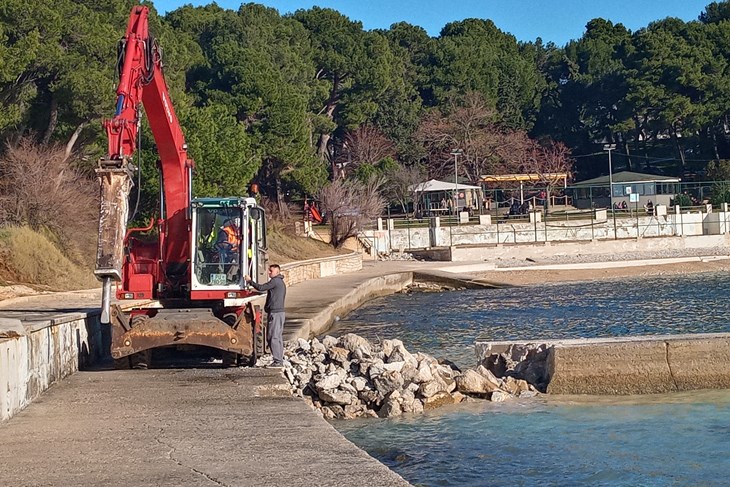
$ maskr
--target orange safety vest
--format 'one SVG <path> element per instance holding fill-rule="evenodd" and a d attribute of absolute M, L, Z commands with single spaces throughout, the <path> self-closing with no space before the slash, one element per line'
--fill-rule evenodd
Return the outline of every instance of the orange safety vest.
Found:
<path fill-rule="evenodd" d="M 232 250 L 237 250 L 240 244 L 240 239 L 237 234 L 235 230 L 232 226 L 228 225 L 221 228 L 226 234 L 227 238 L 227 242 L 232 245 Z"/>

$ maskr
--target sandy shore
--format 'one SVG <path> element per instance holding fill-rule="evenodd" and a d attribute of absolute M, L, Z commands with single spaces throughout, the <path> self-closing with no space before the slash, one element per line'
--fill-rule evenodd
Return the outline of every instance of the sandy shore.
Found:
<path fill-rule="evenodd" d="M 525 270 L 513 270 L 506 268 L 502 270 L 480 272 L 477 275 L 479 279 L 513 285 L 533 285 L 543 283 L 551 283 L 575 281 L 589 281 L 635 277 L 665 276 L 717 272 L 730 272 L 730 259 L 705 262 L 691 262 L 664 264 L 647 261 L 647 265 L 630 267 L 592 268 L 560 270 L 549 270 L 541 269 L 537 265 L 535 269 Z"/>

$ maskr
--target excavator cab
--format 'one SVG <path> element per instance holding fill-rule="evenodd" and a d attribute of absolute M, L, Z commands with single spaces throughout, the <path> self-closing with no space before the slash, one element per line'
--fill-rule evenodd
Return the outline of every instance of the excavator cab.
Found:
<path fill-rule="evenodd" d="M 249 275 L 258 280 L 265 274 L 266 264 L 266 254 L 265 221 L 263 209 L 258 206 L 253 198 L 200 198 L 192 200 L 192 226 L 191 259 L 192 263 L 191 288 L 191 299 L 209 299 L 217 297 L 230 299 L 242 297 L 247 288 L 244 276 Z"/>

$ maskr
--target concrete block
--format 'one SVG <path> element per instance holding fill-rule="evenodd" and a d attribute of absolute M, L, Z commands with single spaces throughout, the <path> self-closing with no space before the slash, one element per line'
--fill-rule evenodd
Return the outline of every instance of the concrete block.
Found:
<path fill-rule="evenodd" d="M 657 217 L 662 216 L 666 216 L 667 214 L 667 209 L 666 205 L 657 205 L 655 208 L 655 213 Z"/>
<path fill-rule="evenodd" d="M 730 389 L 730 338 L 711 337 L 668 341 L 668 362 L 678 390 L 714 389 Z"/>
<path fill-rule="evenodd" d="M 550 378 L 547 392 L 553 394 L 627 395 L 632 394 L 665 393 L 677 390 L 667 360 L 667 345 L 662 341 L 636 341 L 594 343 L 587 345 L 557 345 L 550 350 L 548 357 L 548 374 Z"/>
<path fill-rule="evenodd" d="M 529 213 L 530 223 L 540 223 L 542 220 L 542 212 L 540 211 L 534 210 L 536 211 L 532 211 Z"/>
<path fill-rule="evenodd" d="M 467 212 L 459 212 L 459 222 L 465 224 L 469 222 L 469 213 Z"/>
<path fill-rule="evenodd" d="M 383 218 L 379 217 L 377 219 L 377 230 L 379 231 L 383 231 L 384 228 L 383 223 Z"/>
<path fill-rule="evenodd" d="M 607 210 L 605 209 L 595 210 L 595 221 L 599 222 L 603 222 L 607 221 Z"/>
<path fill-rule="evenodd" d="M 387 229 L 390 230 L 394 230 L 394 219 L 387 219 Z"/>
<path fill-rule="evenodd" d="M 491 225 L 492 223 L 491 219 L 491 215 L 479 215 L 479 224 L 482 225 Z"/>

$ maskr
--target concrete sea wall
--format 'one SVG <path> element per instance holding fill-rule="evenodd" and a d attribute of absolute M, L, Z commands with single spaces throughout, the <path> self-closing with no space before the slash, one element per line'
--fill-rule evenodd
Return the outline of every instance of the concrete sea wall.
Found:
<path fill-rule="evenodd" d="M 24 325 L 20 320 L 0 319 L 0 420 L 7 420 L 34 400 L 54 383 L 99 360 L 105 353 L 102 337 L 102 329 L 97 315 L 90 316 L 82 313 L 65 316 L 61 319 L 42 324 Z"/>
<path fill-rule="evenodd" d="M 580 394 L 613 395 L 647 394 L 706 389 L 730 389 L 730 334 L 694 334 L 685 335 L 654 336 L 523 342 L 476 342 L 476 351 L 479 362 L 496 373 L 503 373 L 536 384 L 538 388 L 552 394 Z"/>

